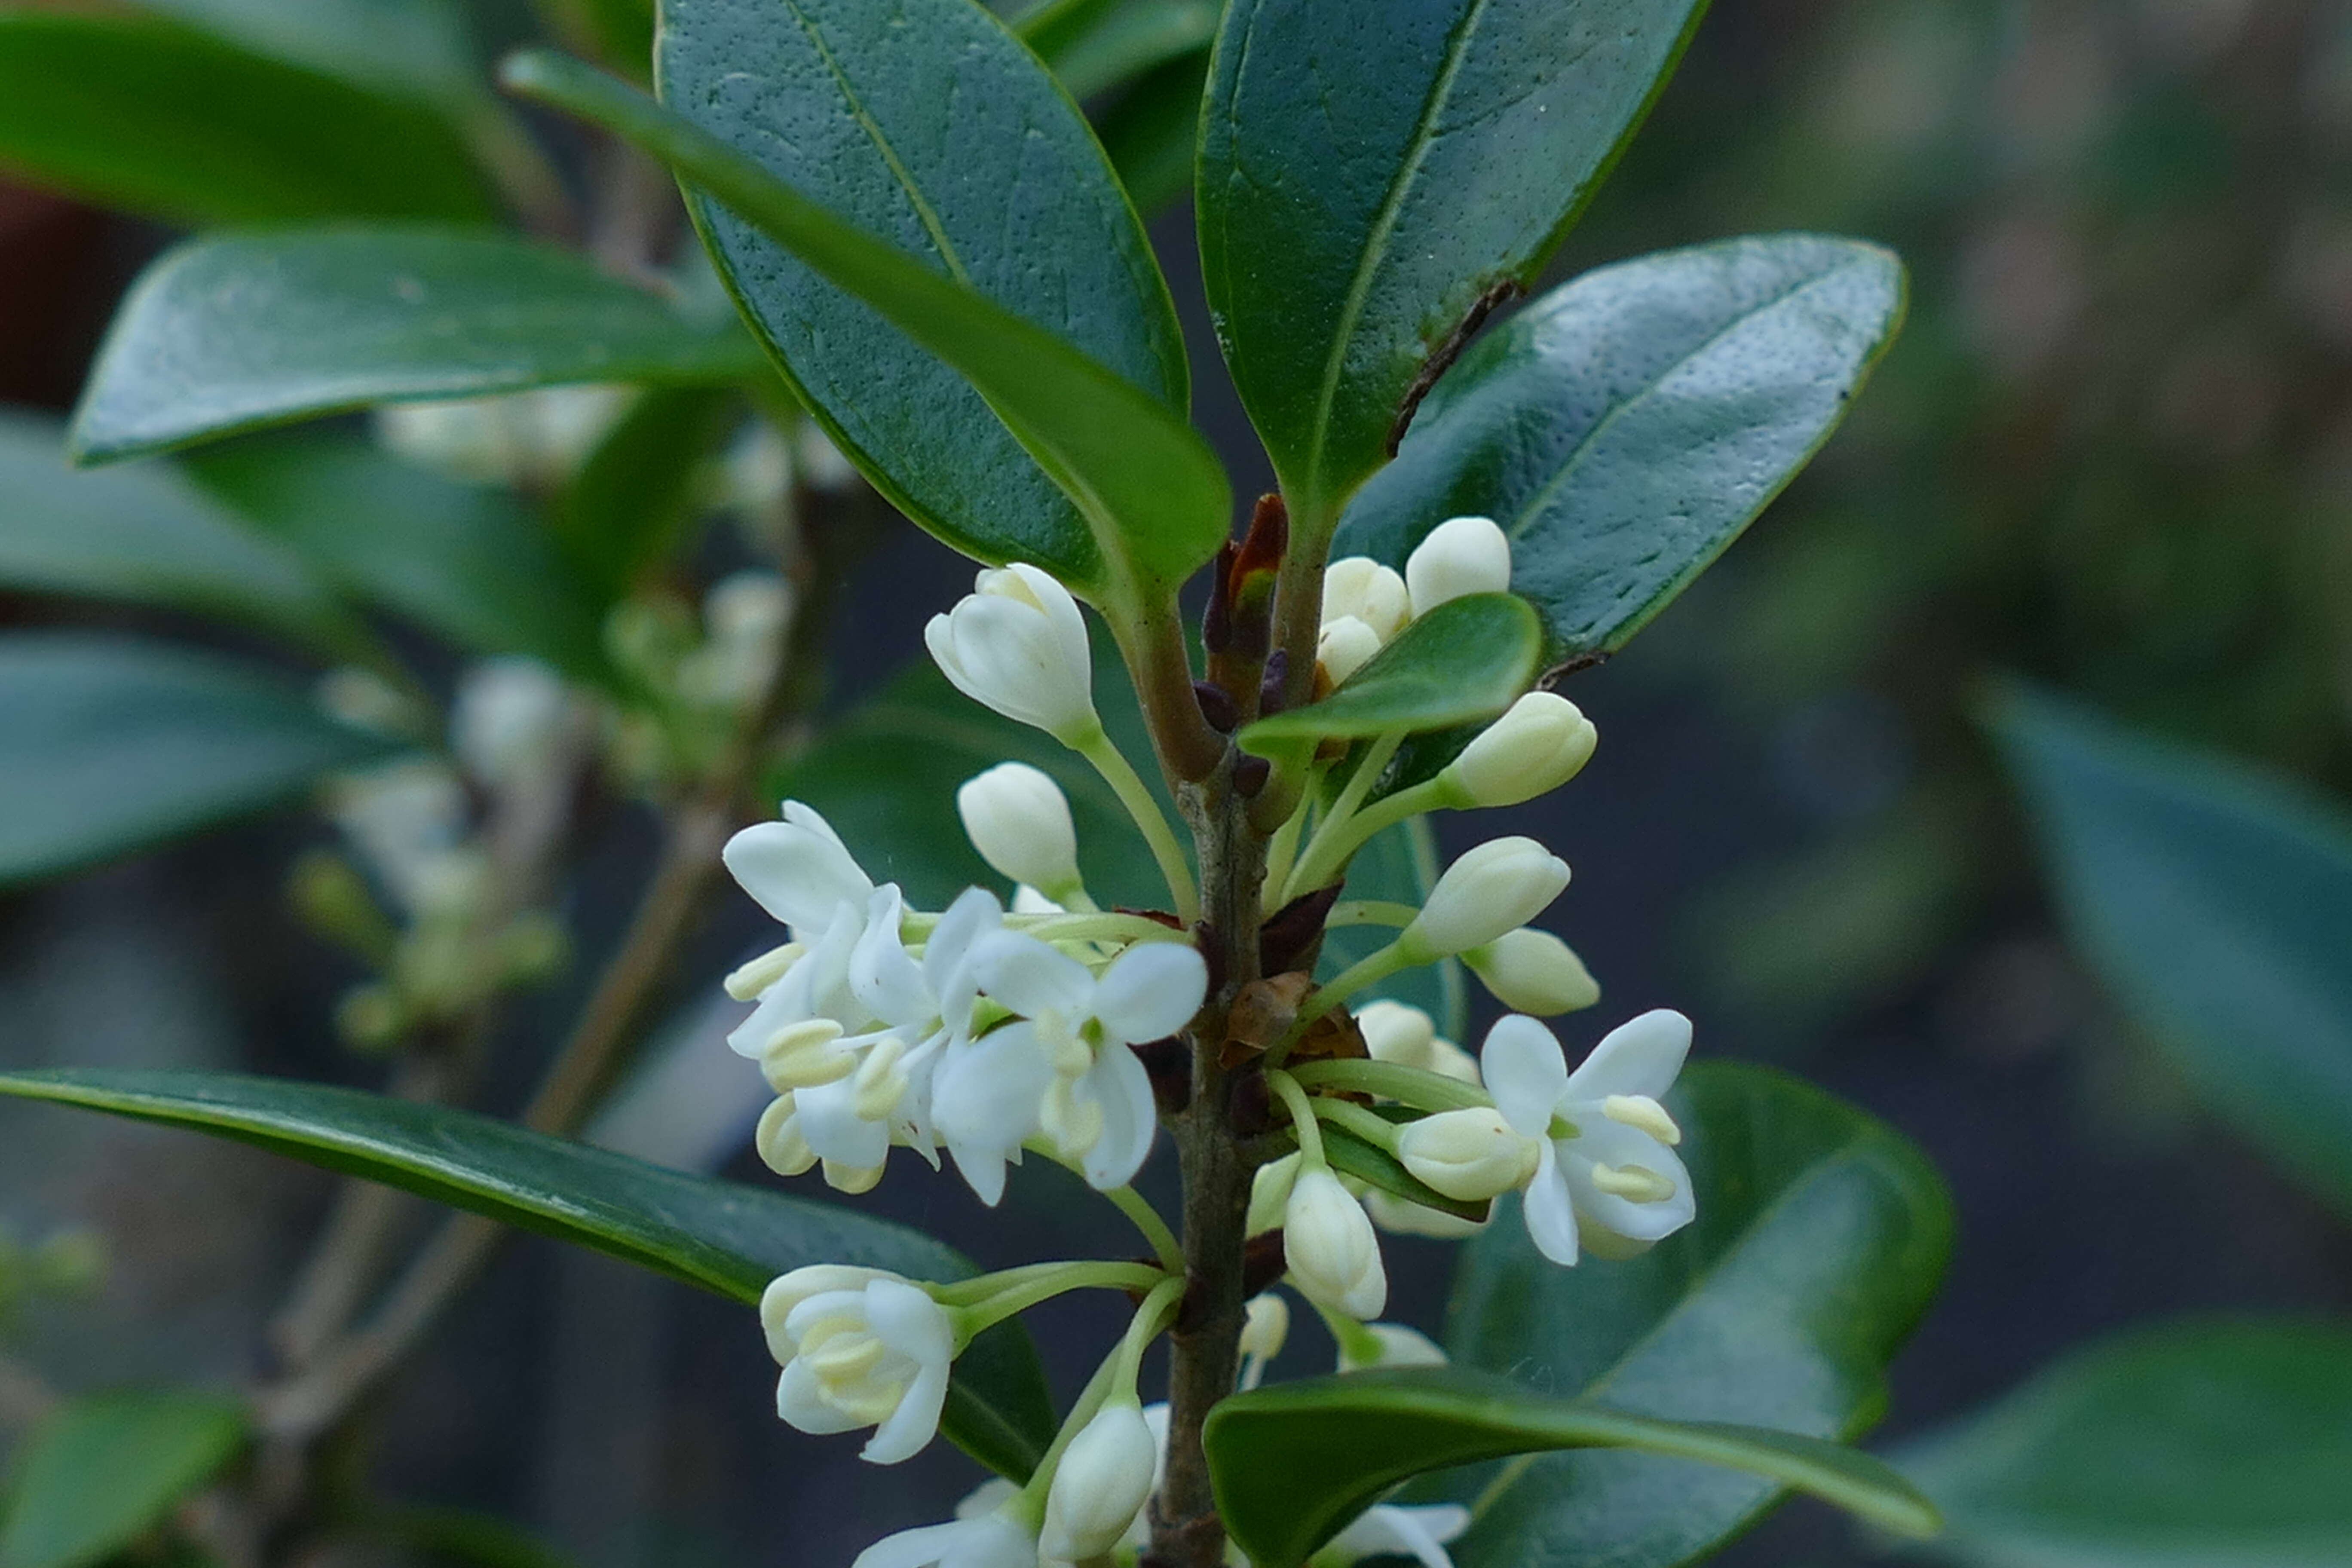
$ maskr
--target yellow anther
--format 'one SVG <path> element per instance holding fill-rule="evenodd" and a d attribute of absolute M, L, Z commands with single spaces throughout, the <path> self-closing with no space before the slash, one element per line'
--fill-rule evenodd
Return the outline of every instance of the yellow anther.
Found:
<path fill-rule="evenodd" d="M 1602 1101 L 1602 1111 L 1606 1118 L 1646 1133 L 1670 1147 L 1680 1144 L 1682 1135 L 1679 1126 L 1658 1101 L 1647 1096 L 1611 1095 Z"/>
<path fill-rule="evenodd" d="M 907 1050 L 906 1042 L 892 1035 L 877 1043 L 858 1068 L 853 1093 L 853 1108 L 856 1115 L 865 1121 L 881 1121 L 890 1115 L 909 1086 L 909 1079 L 900 1063 Z"/>
<path fill-rule="evenodd" d="M 825 1333 L 822 1330 L 834 1326 L 826 1323 L 803 1342 L 799 1357 L 820 1380 L 829 1384 L 861 1378 L 880 1365 L 887 1348 L 872 1333 L 844 1325 L 847 1331 Z"/>
<path fill-rule="evenodd" d="M 823 1176 L 829 1186 L 845 1194 L 857 1195 L 872 1190 L 881 1180 L 885 1167 L 879 1165 L 869 1168 L 854 1167 L 830 1160 L 821 1161 Z"/>
<path fill-rule="evenodd" d="M 1635 1203 L 1659 1202 L 1673 1197 L 1676 1189 L 1672 1182 L 1659 1173 L 1638 1165 L 1617 1167 L 1595 1163 L 1591 1174 L 1593 1184 L 1602 1193 L 1625 1198 Z"/>
<path fill-rule="evenodd" d="M 856 1069 L 856 1061 L 850 1054 L 830 1048 L 843 1032 L 840 1024 L 829 1018 L 817 1018 L 789 1026 L 776 1034 L 760 1059 L 763 1078 L 779 1092 L 835 1081 Z"/>
<path fill-rule="evenodd" d="M 751 1001 L 778 981 L 806 951 L 803 943 L 787 942 L 749 961 L 729 974 L 723 982 L 724 990 L 736 1001 Z"/>

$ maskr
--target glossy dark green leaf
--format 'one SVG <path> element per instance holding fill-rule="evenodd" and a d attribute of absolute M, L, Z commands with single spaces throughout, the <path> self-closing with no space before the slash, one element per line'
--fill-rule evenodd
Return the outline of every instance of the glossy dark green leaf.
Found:
<path fill-rule="evenodd" d="M 5 521 L 0 524 L 0 585 L 18 590 L 150 604 L 247 622 L 328 647 L 350 643 L 357 629 L 327 589 L 297 555 L 261 539 L 169 468 L 155 464 L 106 473 L 76 473 L 65 462 L 63 428 L 48 419 L 0 412 L 0 493 L 8 497 Z"/>
<path fill-rule="evenodd" d="M 847 1208 L 673 1171 L 463 1110 L 294 1081 L 212 1072 L 52 1069 L 0 1075 L 0 1094 L 51 1100 L 247 1142 L 292 1158 L 383 1183 L 516 1226 L 595 1248 L 741 1302 L 755 1303 L 772 1279 L 801 1265 L 833 1262 L 884 1268 L 919 1279 L 955 1279 L 974 1272 L 968 1260 L 921 1234 Z M 1025 1475 L 1051 1439 L 1055 1425 L 1031 1342 L 1019 1328 L 982 1336 L 958 1362 L 942 1431 L 984 1463 Z"/>
<path fill-rule="evenodd" d="M 1072 97 L 1083 100 L 1131 81 L 1178 58 L 1205 53 L 1218 28 L 1220 7 L 1207 0 L 1055 0 L 1024 16 L 1015 29 L 1047 65 Z"/>
<path fill-rule="evenodd" d="M 1427 817 L 1415 817 L 1377 835 L 1354 855 L 1347 868 L 1344 898 L 1421 906 L 1441 869 Z M 1415 1006 L 1429 1014 L 1442 1037 L 1459 1043 L 1467 1026 L 1465 983 L 1460 962 L 1451 959 L 1402 971 L 1373 985 L 1358 1005 L 1379 997 Z M 1325 936 L 1317 970 L 1320 977 L 1328 980 L 1393 939 L 1395 929 L 1376 924 L 1331 929 Z"/>
<path fill-rule="evenodd" d="M 2314 1568 L 2352 1560 L 2352 1331 L 2340 1323 L 2257 1320 L 2190 1321 L 2136 1330 L 2065 1355 L 1989 1407 L 1903 1447 L 1895 1459 L 1945 1510 L 1950 1532 L 1933 1551 L 1943 1559 L 1995 1568 Z"/>
<path fill-rule="evenodd" d="M 801 799 L 817 807 L 876 877 L 900 884 L 918 907 L 941 909 L 967 886 L 981 885 L 1009 897 L 1011 890 L 969 846 L 955 811 L 954 792 L 967 779 L 1003 761 L 1020 761 L 1051 774 L 1071 803 L 1082 871 L 1093 898 L 1104 907 L 1153 908 L 1166 903 L 1167 889 L 1139 833 L 1115 795 L 1090 765 L 1042 732 L 986 710 L 954 689 L 929 660 L 910 665 L 799 755 L 764 793 L 771 797 Z M 1095 692 L 1108 733 L 1130 755 L 1147 755 L 1140 715 L 1118 659 L 1097 637 Z"/>
<path fill-rule="evenodd" d="M 14 9 L 0 13 L 0 167 L 97 203 L 176 223 L 295 220 L 342 216 L 487 219 L 493 207 L 460 135 L 440 113 L 414 100 L 379 95 L 162 18 Z"/>
<path fill-rule="evenodd" d="M 1411 1173 L 1397 1158 L 1372 1142 L 1339 1126 L 1328 1124 L 1321 1128 L 1327 1157 L 1333 1170 L 1418 1205 L 1474 1223 L 1486 1221 L 1491 1213 L 1489 1203 L 1452 1199 L 1432 1189 Z"/>
<path fill-rule="evenodd" d="M 1100 112 L 1095 127 L 1114 168 L 1139 213 L 1149 217 L 1192 195 L 1202 92 L 1210 57 L 1205 50 L 1170 62 L 1141 77 Z"/>
<path fill-rule="evenodd" d="M 1811 1493 L 1884 1528 L 1918 1537 L 1937 1527 L 1934 1507 L 1883 1463 L 1849 1447 L 1795 1434 L 1724 1423 L 1661 1421 L 1589 1402 L 1542 1395 L 1490 1373 L 1448 1366 L 1361 1372 L 1295 1382 L 1236 1395 L 1212 1409 L 1203 1436 L 1221 1510 L 1233 1539 L 1254 1564 L 1293 1568 L 1359 1513 L 1399 1483 L 1428 1471 L 1516 1455 L 1580 1449 L 1615 1449 L 1714 1466 Z"/>
<path fill-rule="evenodd" d="M 964 0 L 913 0 L 882 10 L 856 0 L 791 0 L 751 8 L 725 0 L 666 0 L 656 73 L 663 100 L 772 178 L 725 187 L 657 147 L 724 208 L 693 203 L 712 257 L 820 424 L 903 511 L 954 546 L 986 561 L 1028 560 L 1099 598 L 1129 557 L 1143 580 L 1181 581 L 1213 552 L 1231 523 L 1223 469 L 1183 423 L 1190 381 L 1173 308 L 1147 239 L 1101 150 L 1066 95 L 1001 23 Z"/>
<path fill-rule="evenodd" d="M 1490 289 L 1529 284 L 1653 100 L 1697 23 L 1701 0 L 1594 0 L 1567 7 L 1549 0 L 1234 0 L 1216 44 L 1200 156 L 1198 216 L 1204 282 L 1237 387 L 1289 497 L 1294 536 L 1318 545 L 1351 492 L 1386 457 L 1409 391 Z"/>
<path fill-rule="evenodd" d="M 0 885 L 23 882 L 136 850 L 188 831 L 288 801 L 326 774 L 381 760 L 396 749 L 386 739 L 331 720 L 299 688 L 274 672 L 221 657 L 156 642 L 77 633 L 41 633 L 0 637 Z"/>
<path fill-rule="evenodd" d="M 1349 508 L 1334 551 L 1397 563 L 1441 521 L 1465 513 L 1494 517 L 1514 541 L 1512 587 L 1542 610 L 1549 658 L 1611 653 L 1622 647 L 1744 531 L 1830 436 L 1899 324 L 1905 299 L 1904 271 L 1890 252 L 1859 242 L 1804 235 L 1738 239 L 1640 258 L 1589 273 L 1549 293 L 1476 343 L 1432 391 L 1391 465 L 1371 479 Z"/>
<path fill-rule="evenodd" d="M 237 1453 L 247 1438 L 244 1411 L 233 1399 L 188 1390 L 107 1392 L 69 1401 L 28 1433 L 11 1467 L 4 1510 L 0 1510 L 0 1568 L 79 1568 L 111 1557 L 157 1523 L 167 1510 L 215 1476 Z"/>
<path fill-rule="evenodd" d="M 2073 937 L 2117 997 L 2210 1106 L 2339 1208 L 2352 1215 L 2352 815 L 2286 781 L 2228 760 L 2138 737 L 2090 711 L 2055 698 L 2016 688 L 1994 706 L 1993 728 L 2025 799 Z"/>
<path fill-rule="evenodd" d="M 1255 752 L 1276 744 L 1334 737 L 1362 738 L 1398 731 L 1421 731 L 1465 724 L 1498 715 L 1528 689 L 1536 675 L 1542 638 L 1537 615 L 1526 600 L 1510 594 L 1485 594 L 1451 600 L 1421 616 L 1324 700 L 1255 721 L 1241 732 L 1242 745 Z"/>
<path fill-rule="evenodd" d="M 559 542 L 576 570 L 606 597 L 617 596 L 669 552 L 702 497 L 704 466 L 743 418 L 742 400 L 730 389 L 717 386 L 650 389 L 612 426 L 568 487 L 551 519 Z"/>
<path fill-rule="evenodd" d="M 1842 1442 L 1858 1437 L 1885 1412 L 1885 1367 L 1935 1292 L 1950 1247 L 1950 1204 L 1931 1165 L 1898 1133 L 1824 1092 L 1766 1069 L 1706 1063 L 1689 1069 L 1669 1104 L 1686 1134 L 1681 1150 L 1697 1194 L 1696 1221 L 1636 1258 L 1557 1268 L 1534 1250 L 1513 1205 L 1500 1204 L 1496 1222 L 1466 1246 L 1449 1313 L 1446 1345 L 1458 1363 L 1505 1375 L 1538 1392 L 1666 1420 L 1734 1423 Z M 1468 1533 L 1451 1549 L 1459 1568 L 1505 1568 L 1530 1563 L 1607 1563 L 1613 1568 L 1667 1568 L 1706 1554 L 1759 1517 L 1780 1495 L 1777 1483 L 1623 1453 L 1582 1452 L 1523 1458 L 1445 1485 L 1475 1510 Z"/>
<path fill-rule="evenodd" d="M 604 275 L 582 255 L 508 235 L 434 226 L 383 224 L 197 237 L 172 249 L 141 276 L 110 327 L 76 413 L 72 438 L 78 458 L 100 461 L 391 401 L 488 395 L 578 382 L 709 383 L 761 374 L 756 349 L 733 322 L 693 321 L 665 300 Z"/>
<path fill-rule="evenodd" d="M 193 453 L 188 467 L 208 488 L 335 583 L 478 652 L 528 654 L 583 679 L 601 679 L 606 668 L 601 642 L 603 596 L 583 582 L 538 521 L 507 491 L 452 480 L 401 462 L 353 431 L 309 429 L 269 433 Z"/>

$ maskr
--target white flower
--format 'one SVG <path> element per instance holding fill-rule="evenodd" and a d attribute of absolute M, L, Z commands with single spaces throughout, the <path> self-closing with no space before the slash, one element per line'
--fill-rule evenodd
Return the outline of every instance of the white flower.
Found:
<path fill-rule="evenodd" d="M 1433 530 L 1409 555 L 1404 572 L 1413 616 L 1421 616 L 1446 601 L 1474 594 L 1507 591 L 1510 584 L 1511 552 L 1508 539 L 1491 519 L 1473 515 L 1451 518 Z"/>
<path fill-rule="evenodd" d="M 1408 1123 L 1397 1134 L 1397 1154 L 1408 1172 L 1442 1194 L 1464 1202 L 1481 1202 L 1524 1185 L 1533 1173 L 1538 1156 L 1534 1139 L 1520 1135 L 1499 1112 L 1488 1106 L 1442 1111 Z"/>
<path fill-rule="evenodd" d="M 964 783 L 956 793 L 956 806 L 967 835 L 983 860 L 1007 880 L 1040 890 L 1049 899 L 1065 900 L 1083 885 L 1076 863 L 1076 831 L 1068 801 L 1059 786 L 1043 771 L 1017 762 L 1007 762 L 987 770 Z"/>
<path fill-rule="evenodd" d="M 1454 1568 L 1444 1547 L 1469 1528 L 1471 1510 L 1457 1503 L 1415 1506 L 1380 1504 L 1370 1508 L 1339 1533 L 1312 1558 L 1317 1568 L 1339 1568 L 1368 1557 L 1410 1556 L 1428 1568 Z"/>
<path fill-rule="evenodd" d="M 1524 837 L 1509 837 L 1483 843 L 1456 858 L 1439 878 L 1416 918 L 1399 939 L 1423 947 L 1430 957 L 1443 957 L 1484 945 L 1527 922 L 1556 899 L 1570 880 L 1568 865 L 1538 843 Z"/>
<path fill-rule="evenodd" d="M 1480 1083 L 1475 1058 L 1453 1042 L 1436 1036 L 1433 1020 L 1423 1009 L 1383 998 L 1368 1005 L 1352 1014 L 1370 1057 L 1375 1060 L 1416 1068 L 1475 1085 Z"/>
<path fill-rule="evenodd" d="M 1439 775 L 1447 787 L 1448 803 L 1459 808 L 1507 806 L 1533 799 L 1570 781 L 1583 768 L 1597 746 L 1597 731 L 1574 704 L 1551 692 L 1537 691 L 1521 696 L 1509 710 L 1475 738 Z"/>
<path fill-rule="evenodd" d="M 1375 1319 L 1386 1304 L 1387 1283 L 1377 1236 L 1361 1205 L 1327 1168 L 1301 1170 L 1290 1188 L 1283 1222 L 1286 1268 L 1294 1283 L 1311 1302 L 1358 1319 Z"/>
<path fill-rule="evenodd" d="M 1149 1152 L 1158 1120 L 1149 1074 L 1129 1047 L 1159 1040 L 1185 1026 L 1204 1000 L 1208 973 L 1199 952 L 1187 943 L 1152 942 L 1130 945 L 1097 977 L 1084 963 L 1032 937 L 1004 931 L 974 946 L 971 961 L 982 991 L 1023 1016 L 973 1044 L 964 1062 L 952 1050 L 934 1089 L 939 1121 L 961 1169 L 987 1202 L 1003 1187 L 1001 1164 L 986 1181 L 968 1165 L 952 1130 L 967 1131 L 977 1152 L 992 1142 L 1009 1152 L 1036 1130 L 1049 1133 L 1066 1157 L 1081 1161 L 1089 1184 L 1108 1190 L 1130 1180 Z M 1023 1128 L 1019 1096 L 999 1084 L 978 1084 L 977 1055 L 990 1047 L 1025 1088 L 1044 1063 L 1045 1077 Z"/>
<path fill-rule="evenodd" d="M 1361 619 L 1352 616 L 1343 616 L 1326 622 L 1319 631 L 1317 660 L 1333 687 L 1343 683 L 1381 650 L 1381 642 L 1377 633 Z"/>
<path fill-rule="evenodd" d="M 1325 570 L 1321 617 L 1324 627 L 1341 618 L 1356 618 L 1375 635 L 1378 646 L 1393 637 L 1410 619 L 1411 603 L 1405 581 L 1397 572 L 1368 557 L 1353 556 L 1331 562 Z"/>
<path fill-rule="evenodd" d="M 1346 1373 L 1389 1367 L 1441 1366 L 1448 1363 L 1446 1352 L 1425 1334 L 1402 1323 L 1371 1322 L 1361 1325 L 1361 1333 L 1343 1336 L 1339 1341 L 1338 1372 Z M 1363 1349 L 1376 1352 L 1370 1355 L 1359 1355 Z"/>
<path fill-rule="evenodd" d="M 1693 1033 L 1687 1017 L 1658 1009 L 1637 1017 L 1608 1034 L 1572 1074 L 1551 1032 L 1532 1019 L 1512 1015 L 1496 1024 L 1481 1055 L 1485 1080 L 1498 1110 L 1517 1132 L 1539 1142 L 1538 1163 L 1526 1190 L 1523 1215 L 1538 1249 L 1558 1264 L 1574 1265 L 1582 1244 L 1601 1256 L 1623 1256 L 1688 1225 L 1696 1211 L 1689 1175 L 1673 1149 L 1682 1134 L 1661 1103 L 1685 1059 Z"/>
<path fill-rule="evenodd" d="M 755 825 L 733 835 L 722 850 L 722 859 L 740 885 L 774 918 L 793 928 L 803 940 L 831 926 L 837 909 L 845 904 L 863 910 L 876 886 L 821 815 L 802 802 L 785 801 L 780 821 Z"/>
<path fill-rule="evenodd" d="M 740 709 L 756 699 L 779 657 L 796 603 L 790 583 L 776 572 L 754 569 L 735 573 L 713 584 L 704 600 L 705 641 L 679 662 L 677 677 L 679 690 L 691 700 L 723 709 Z"/>
<path fill-rule="evenodd" d="M 1588 1007 L 1598 1002 L 1601 992 L 1579 956 L 1559 937 L 1537 929 L 1522 927 L 1481 947 L 1465 950 L 1460 956 L 1495 996 L 1514 1012 L 1548 1016 Z"/>
<path fill-rule="evenodd" d="M 1035 566 L 1016 564 L 978 574 L 975 592 L 926 625 L 925 643 L 940 669 L 961 691 L 1002 714 L 1045 731 L 1069 744 L 1078 744 L 1100 726 L 1091 700 L 1091 660 L 1087 626 L 1075 600 L 1058 582 Z"/>
<path fill-rule="evenodd" d="M 481 855 L 466 842 L 466 799 L 462 784 L 446 764 L 413 758 L 336 778 L 329 796 L 330 813 L 391 900 L 411 917 L 464 913 L 473 909 L 486 891 L 487 867 Z"/>
<path fill-rule="evenodd" d="M 1139 1405 L 1131 1398 L 1108 1402 L 1072 1439 L 1060 1459 L 1049 1489 L 1038 1549 L 1044 1558 L 1073 1562 L 1101 1556 L 1118 1544 L 1151 1495 L 1160 1461 L 1159 1445 Z"/>
<path fill-rule="evenodd" d="M 1036 1534 L 1020 1515 L 1016 1504 L 1010 1500 L 992 1511 L 893 1533 L 864 1550 L 854 1561 L 851 1568 L 1039 1568 L 1040 1557 Z"/>
<path fill-rule="evenodd" d="M 460 678 L 451 713 L 449 743 L 459 763 L 474 778 L 491 785 L 510 785 L 539 774 L 551 760 L 572 710 L 571 694 L 560 677 L 545 664 L 529 658 L 510 657 L 485 660 L 469 667 Z"/>
<path fill-rule="evenodd" d="M 772 1352 L 783 1368 L 778 1389 L 778 1415 L 790 1425 L 814 1435 L 876 1427 L 861 1456 L 875 1464 L 891 1464 L 910 1458 L 928 1444 L 937 1430 L 955 1349 L 954 1328 L 945 1310 L 919 1287 L 880 1270 L 822 1264 L 795 1270 L 774 1280 L 762 1296 L 761 1319 Z"/>

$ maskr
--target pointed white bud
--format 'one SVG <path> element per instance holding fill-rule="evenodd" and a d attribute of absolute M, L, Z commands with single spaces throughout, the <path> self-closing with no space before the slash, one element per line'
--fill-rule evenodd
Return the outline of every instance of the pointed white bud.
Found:
<path fill-rule="evenodd" d="M 1280 1294 L 1268 1290 L 1251 1299 L 1245 1303 L 1244 1321 L 1239 1342 L 1241 1355 L 1269 1360 L 1279 1354 L 1286 1340 L 1291 1316 L 1286 1301 Z"/>
<path fill-rule="evenodd" d="M 1377 1235 L 1362 1205 L 1328 1169 L 1303 1170 L 1292 1186 L 1283 1221 L 1287 1271 L 1301 1293 L 1318 1305 L 1360 1319 L 1376 1318 L 1387 1303 L 1387 1282 Z"/>
<path fill-rule="evenodd" d="M 1381 650 L 1381 640 L 1372 627 L 1355 616 L 1344 616 L 1327 622 L 1321 628 L 1318 647 L 1318 663 L 1333 686 L 1342 684 Z"/>
<path fill-rule="evenodd" d="M 1396 571 L 1368 557 L 1353 556 L 1331 562 L 1325 571 L 1321 618 L 1326 628 L 1342 617 L 1352 617 L 1365 623 L 1381 644 L 1393 637 L 1410 619 L 1411 604 L 1405 581 Z"/>
<path fill-rule="evenodd" d="M 1456 808 L 1507 806 L 1533 799 L 1571 780 L 1591 758 L 1597 743 L 1597 731 L 1574 704 L 1551 692 L 1537 691 L 1523 695 L 1507 711 L 1476 737 L 1440 774 Z"/>
<path fill-rule="evenodd" d="M 1437 1037 L 1430 1016 L 1420 1008 L 1385 999 L 1366 1005 L 1352 1014 L 1372 1059 L 1431 1071 L 1474 1085 L 1480 1083 L 1475 1058 L 1454 1043 Z"/>
<path fill-rule="evenodd" d="M 983 860 L 1000 875 L 1059 900 L 1078 889 L 1082 882 L 1076 860 L 1075 826 L 1067 798 L 1048 773 L 1024 763 L 1007 761 L 966 781 L 957 791 L 956 805 L 967 835 Z"/>
<path fill-rule="evenodd" d="M 1045 731 L 1068 744 L 1082 742 L 1100 725 L 1091 700 L 1091 658 L 1086 624 L 1075 600 L 1058 582 L 1035 566 L 1016 564 L 979 574 L 975 592 L 928 623 L 924 640 L 936 662 L 960 691 L 1006 716 Z"/>
<path fill-rule="evenodd" d="M 1480 1202 L 1521 1186 L 1532 1174 L 1541 1149 L 1538 1141 L 1519 1135 L 1494 1109 L 1482 1107 L 1440 1112 L 1407 1124 L 1398 1134 L 1397 1153 L 1409 1173 L 1441 1194 L 1462 1202 Z"/>
<path fill-rule="evenodd" d="M 1524 837 L 1508 837 L 1480 845 L 1457 858 L 1438 879 L 1418 916 L 1399 939 L 1422 945 L 1432 958 L 1447 956 L 1486 944 L 1522 925 L 1551 903 L 1570 880 L 1568 865 L 1538 843 Z"/>
<path fill-rule="evenodd" d="M 1050 1487 L 1038 1544 L 1041 1558 L 1055 1562 L 1077 1562 L 1102 1556 L 1117 1545 L 1150 1497 L 1159 1461 L 1159 1446 L 1139 1405 L 1131 1397 L 1107 1404 L 1073 1438 L 1062 1457 Z"/>
<path fill-rule="evenodd" d="M 1601 992 L 1579 956 L 1556 935 L 1532 928 L 1522 928 L 1460 955 L 1489 991 L 1511 1011 L 1545 1017 L 1588 1007 L 1598 1002 Z"/>
<path fill-rule="evenodd" d="M 1465 595 L 1508 590 L 1511 573 L 1511 550 L 1508 540 L 1493 520 L 1474 515 L 1450 519 L 1434 528 L 1409 555 L 1404 571 L 1413 616 L 1423 616 L 1440 604 Z"/>

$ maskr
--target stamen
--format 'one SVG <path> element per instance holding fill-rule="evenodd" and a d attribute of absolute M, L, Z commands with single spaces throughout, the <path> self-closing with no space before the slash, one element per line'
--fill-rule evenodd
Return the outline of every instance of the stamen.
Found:
<path fill-rule="evenodd" d="M 1602 1113 L 1610 1120 L 1644 1132 L 1669 1147 L 1678 1145 L 1682 1138 L 1681 1130 L 1659 1101 L 1646 1096 L 1610 1095 L 1602 1102 Z"/>
<path fill-rule="evenodd" d="M 1676 1188 L 1671 1181 L 1658 1173 L 1638 1165 L 1617 1167 L 1596 1163 L 1591 1173 L 1594 1185 L 1605 1194 L 1622 1197 L 1636 1203 L 1658 1202 L 1674 1197 Z"/>
<path fill-rule="evenodd" d="M 789 942 L 749 961 L 730 973 L 723 982 L 724 990 L 736 1001 L 751 1001 L 778 981 L 806 951 L 803 943 Z"/>

